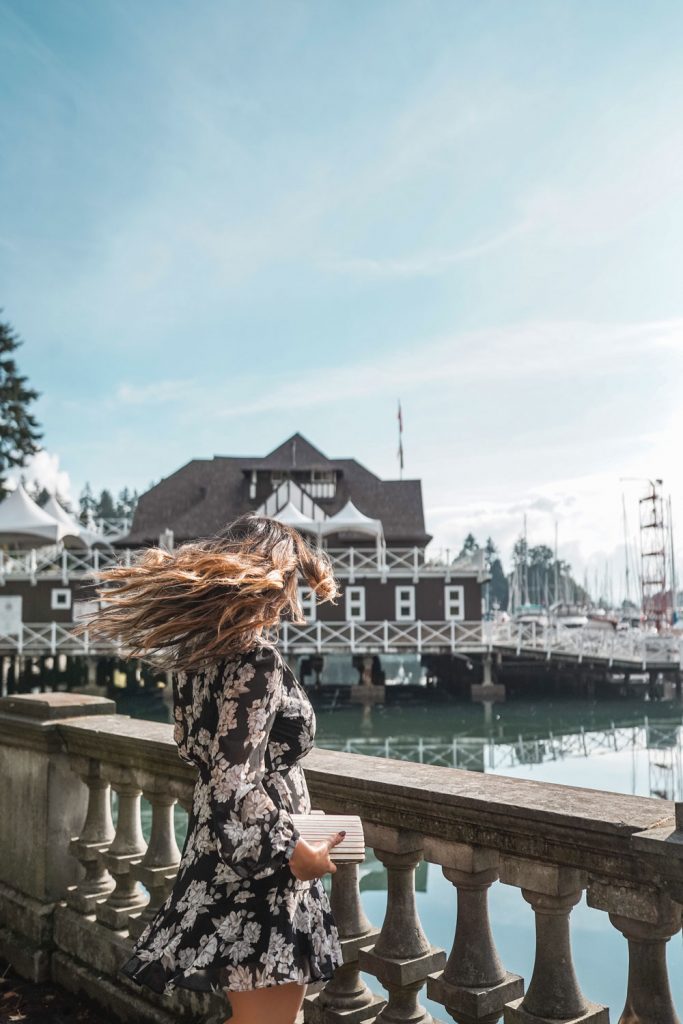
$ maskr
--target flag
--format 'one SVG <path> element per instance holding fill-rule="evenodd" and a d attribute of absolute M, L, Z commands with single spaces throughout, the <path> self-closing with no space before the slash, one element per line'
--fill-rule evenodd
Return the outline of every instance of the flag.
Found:
<path fill-rule="evenodd" d="M 402 413 L 400 399 L 398 400 L 398 413 L 397 415 L 399 427 L 399 435 L 398 458 L 401 471 L 404 469 L 404 458 L 402 441 L 403 425 Z"/>

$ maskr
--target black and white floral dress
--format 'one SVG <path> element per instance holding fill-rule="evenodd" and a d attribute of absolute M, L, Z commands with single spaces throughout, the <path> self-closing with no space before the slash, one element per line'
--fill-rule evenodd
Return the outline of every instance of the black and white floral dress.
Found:
<path fill-rule="evenodd" d="M 168 898 L 134 945 L 132 956 L 121 969 L 124 974 L 158 992 L 170 993 L 176 985 L 203 991 L 242 991 L 292 982 L 304 983 L 329 979 L 341 959 L 340 941 L 321 880 L 306 882 L 296 879 L 287 863 L 298 838 L 290 814 L 310 811 L 310 800 L 300 760 L 313 745 L 316 718 L 307 695 L 277 650 L 261 647 L 196 674 L 177 673 L 174 677 L 175 738 L 181 757 L 199 768 L 178 877 Z"/>

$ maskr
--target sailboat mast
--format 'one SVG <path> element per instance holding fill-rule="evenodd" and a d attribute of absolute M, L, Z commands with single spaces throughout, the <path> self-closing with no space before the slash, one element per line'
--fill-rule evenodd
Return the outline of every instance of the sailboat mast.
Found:
<path fill-rule="evenodd" d="M 626 601 L 630 601 L 630 580 L 629 557 L 629 551 L 627 525 L 627 518 L 625 498 L 624 492 L 622 490 L 622 514 L 624 538 L 624 551 L 625 573 L 625 597 Z"/>
<path fill-rule="evenodd" d="M 526 539 L 526 514 L 524 511 L 524 596 L 524 604 L 528 604 L 528 543 Z"/>
<path fill-rule="evenodd" d="M 557 603 L 559 598 L 559 572 L 558 549 L 558 522 L 555 518 L 555 545 L 554 543 L 555 551 L 554 578 L 554 603 Z"/>
<path fill-rule="evenodd" d="M 672 622 L 675 622 L 677 602 L 677 584 L 675 558 L 674 538 L 671 494 L 668 497 L 668 512 L 669 538 L 671 569 L 672 610 Z"/>

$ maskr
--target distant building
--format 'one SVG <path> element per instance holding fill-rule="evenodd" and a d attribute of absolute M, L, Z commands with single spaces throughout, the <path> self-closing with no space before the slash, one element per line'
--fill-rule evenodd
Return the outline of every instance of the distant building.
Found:
<path fill-rule="evenodd" d="M 382 480 L 354 459 L 330 459 L 297 432 L 264 457 L 238 456 L 193 460 L 141 495 L 129 532 L 96 537 L 78 527 L 83 536 L 73 537 L 74 523 L 48 524 L 22 494 L 16 504 L 23 529 L 0 538 L 0 654 L 43 659 L 55 655 L 100 658 L 117 653 L 111 648 L 93 647 L 71 636 L 72 623 L 92 609 L 92 571 L 131 557 L 133 550 L 150 545 L 172 546 L 214 534 L 243 513 L 251 511 L 287 522 L 327 550 L 342 588 L 337 604 L 317 604 L 311 590 L 302 584 L 299 594 L 307 623 L 282 622 L 280 645 L 305 679 L 320 684 L 403 682 L 424 683 L 427 678 L 448 678 L 452 668 L 465 662 L 463 651 L 481 649 L 482 591 L 488 577 L 482 553 L 455 559 L 447 552 L 430 556 L 420 480 Z"/>
<path fill-rule="evenodd" d="M 330 459 L 297 432 L 264 457 L 224 456 L 193 460 L 140 496 L 129 536 L 118 542 L 132 546 L 157 543 L 163 530 L 172 529 L 176 543 L 212 534 L 243 513 L 253 511 L 266 515 L 278 515 L 290 503 L 306 517 L 321 522 L 339 512 L 349 500 L 366 516 L 380 521 L 386 545 L 424 548 L 431 538 L 425 529 L 420 480 L 382 480 L 354 459 Z M 327 538 L 328 546 L 372 543 L 367 536 L 343 530 Z"/>
<path fill-rule="evenodd" d="M 308 587 L 300 587 L 300 597 L 310 628 L 283 626 L 284 649 L 296 653 L 312 647 L 325 654 L 324 667 L 315 668 L 325 681 L 343 681 L 349 672 L 329 656 L 334 652 L 376 649 L 374 676 L 411 672 L 415 682 L 421 650 L 438 647 L 431 628 L 439 625 L 443 649 L 450 647 L 444 624 L 477 623 L 482 617 L 482 588 L 488 577 L 481 554 L 455 562 L 449 555 L 430 560 L 427 550 L 431 537 L 425 528 L 420 480 L 382 480 L 354 459 L 329 458 L 297 432 L 264 457 L 217 456 L 209 460 L 193 460 L 140 496 L 130 534 L 116 542 L 129 548 L 159 543 L 176 544 L 214 534 L 239 515 L 251 511 L 285 521 L 328 550 L 343 590 L 337 605 L 317 604 Z M 406 655 L 389 657 L 395 635 L 414 632 L 412 668 L 405 670 Z M 396 662 L 385 671 L 379 663 Z"/>

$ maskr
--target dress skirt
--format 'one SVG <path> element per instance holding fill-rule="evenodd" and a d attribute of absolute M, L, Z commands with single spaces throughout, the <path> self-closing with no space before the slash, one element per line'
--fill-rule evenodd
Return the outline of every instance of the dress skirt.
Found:
<path fill-rule="evenodd" d="M 310 800 L 300 760 L 313 744 L 315 717 L 307 695 L 276 650 L 264 646 L 198 674 L 174 676 L 175 737 L 181 757 L 199 768 L 178 875 L 167 899 L 135 943 L 130 957 L 120 968 L 124 975 L 158 993 L 170 994 L 176 986 L 202 991 L 243 991 L 293 982 L 301 984 L 329 979 L 342 960 L 338 934 L 322 880 L 299 881 L 287 863 L 299 837 L 290 815 L 310 811 Z"/>

